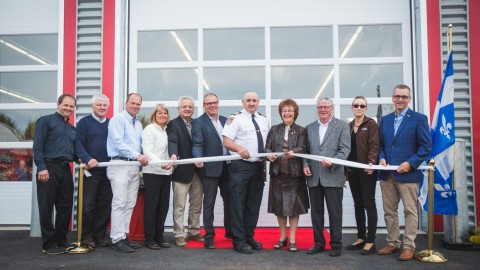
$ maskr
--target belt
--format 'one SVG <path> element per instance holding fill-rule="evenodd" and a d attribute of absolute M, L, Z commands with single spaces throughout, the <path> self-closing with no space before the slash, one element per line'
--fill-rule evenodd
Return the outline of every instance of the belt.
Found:
<path fill-rule="evenodd" d="M 117 156 L 115 157 L 111 157 L 111 160 L 116 160 L 131 161 L 137 161 L 137 159 L 130 159 L 125 157 Z"/>
<path fill-rule="evenodd" d="M 45 159 L 45 162 L 48 163 L 58 164 L 63 166 L 70 165 L 70 164 L 72 161 L 65 160 L 59 159 Z"/>

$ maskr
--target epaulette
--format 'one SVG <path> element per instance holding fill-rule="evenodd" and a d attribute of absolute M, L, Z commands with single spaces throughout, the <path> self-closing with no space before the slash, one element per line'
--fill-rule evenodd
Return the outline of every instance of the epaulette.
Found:
<path fill-rule="evenodd" d="M 257 111 L 258 115 L 265 117 L 267 116 L 264 115 L 259 112 L 258 113 Z"/>
<path fill-rule="evenodd" d="M 227 119 L 226 124 L 229 125 L 231 124 L 237 115 L 241 114 L 241 111 L 237 111 L 239 112 L 232 113 Z"/>

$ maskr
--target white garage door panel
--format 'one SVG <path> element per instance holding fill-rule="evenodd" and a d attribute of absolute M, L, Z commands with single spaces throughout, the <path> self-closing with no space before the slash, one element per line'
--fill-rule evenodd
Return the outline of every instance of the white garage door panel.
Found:
<path fill-rule="evenodd" d="M 32 182 L 0 182 L 0 224 L 6 224 L 10 225 L 19 224 L 30 224 L 31 211 L 32 189 Z"/>

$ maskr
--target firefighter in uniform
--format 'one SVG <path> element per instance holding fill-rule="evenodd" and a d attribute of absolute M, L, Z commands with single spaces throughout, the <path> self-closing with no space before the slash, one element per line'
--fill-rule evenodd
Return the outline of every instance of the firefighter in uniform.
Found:
<path fill-rule="evenodd" d="M 232 161 L 229 167 L 229 181 L 228 185 L 231 196 L 230 198 L 231 216 L 233 239 L 233 249 L 241 253 L 250 254 L 255 250 L 262 250 L 262 244 L 254 239 L 254 231 L 257 224 L 264 186 L 266 178 L 264 169 L 265 167 L 264 159 L 256 157 L 258 153 L 263 153 L 266 138 L 270 128 L 270 124 L 266 117 L 257 112 L 259 101 L 258 95 L 254 92 L 246 92 L 242 100 L 243 110 L 230 116 L 227 121 L 222 133 L 225 147 L 229 150 L 232 155 L 239 155 L 244 159 Z"/>

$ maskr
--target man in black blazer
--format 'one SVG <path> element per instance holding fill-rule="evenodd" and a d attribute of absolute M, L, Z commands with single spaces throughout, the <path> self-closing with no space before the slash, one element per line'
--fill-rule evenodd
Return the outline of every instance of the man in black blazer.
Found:
<path fill-rule="evenodd" d="M 194 164 L 184 164 L 177 167 L 172 174 L 173 202 L 174 235 L 176 240 L 176 245 L 181 247 L 186 245 L 189 239 L 193 239 L 197 241 L 204 241 L 204 237 L 200 232 L 200 218 L 202 207 L 203 188 L 195 166 Z M 167 129 L 168 139 L 168 148 L 170 156 L 174 155 L 173 159 L 185 159 L 192 158 L 192 147 L 191 130 L 192 116 L 194 112 L 194 101 L 192 97 L 182 96 L 179 100 L 178 106 L 179 116 L 171 121 L 168 125 Z M 189 198 L 188 233 L 185 233 L 184 222 L 184 213 L 188 194 Z"/>
<path fill-rule="evenodd" d="M 209 162 L 196 164 L 202 181 L 204 195 L 203 202 L 203 222 L 206 233 L 204 246 L 208 249 L 214 249 L 215 247 L 213 240 L 215 235 L 213 223 L 214 219 L 214 207 L 218 188 L 220 188 L 220 193 L 222 197 L 224 205 L 224 225 L 227 239 L 232 237 L 230 218 L 229 200 L 227 182 L 227 165 L 225 161 Z M 212 93 L 207 93 L 204 97 L 203 102 L 205 113 L 193 121 L 192 125 L 193 155 L 194 158 L 228 155 L 228 151 L 223 145 L 222 135 L 221 135 L 227 118 L 218 114 L 219 105 L 218 97 Z"/>

